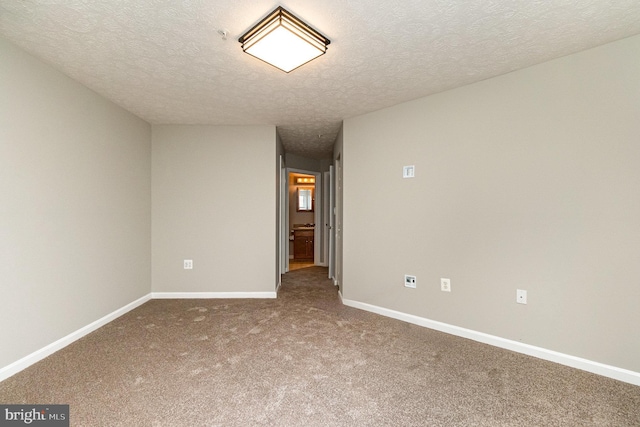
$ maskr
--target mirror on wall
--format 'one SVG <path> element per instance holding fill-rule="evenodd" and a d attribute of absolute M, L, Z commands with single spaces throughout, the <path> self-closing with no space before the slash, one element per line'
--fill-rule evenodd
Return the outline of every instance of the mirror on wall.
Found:
<path fill-rule="evenodd" d="M 314 187 L 298 187 L 297 190 L 297 212 L 313 212 L 314 208 Z"/>

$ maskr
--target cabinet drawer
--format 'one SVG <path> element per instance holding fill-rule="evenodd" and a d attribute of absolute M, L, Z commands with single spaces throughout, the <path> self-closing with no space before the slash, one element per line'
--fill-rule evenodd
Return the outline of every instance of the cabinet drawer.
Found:
<path fill-rule="evenodd" d="M 313 237 L 314 235 L 314 231 L 312 230 L 294 230 L 294 237 Z"/>

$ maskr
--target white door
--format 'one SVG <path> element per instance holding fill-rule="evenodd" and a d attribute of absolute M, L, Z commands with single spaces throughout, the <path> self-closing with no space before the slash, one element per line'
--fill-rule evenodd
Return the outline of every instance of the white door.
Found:
<path fill-rule="evenodd" d="M 288 188 L 288 176 L 282 154 L 280 157 L 280 195 L 279 214 L 280 236 L 280 256 L 279 271 L 281 275 L 285 273 L 289 270 L 289 242 L 288 209 L 288 201 L 289 197 Z"/>
<path fill-rule="evenodd" d="M 333 187 L 335 182 L 334 177 L 334 167 L 330 166 L 329 172 L 325 172 L 327 193 L 326 191 L 328 206 L 328 211 L 325 217 L 326 227 L 327 227 L 326 234 L 328 238 L 327 248 L 328 252 L 327 256 L 328 264 L 328 276 L 331 280 L 335 278 L 335 192 Z"/>
<path fill-rule="evenodd" d="M 339 287 L 342 293 L 342 258 L 343 254 L 342 247 L 342 219 L 343 221 L 342 212 L 342 199 L 343 191 L 341 158 L 340 154 L 335 163 L 336 168 L 335 173 L 335 183 L 336 181 L 335 190 L 335 277 L 334 282 Z"/>

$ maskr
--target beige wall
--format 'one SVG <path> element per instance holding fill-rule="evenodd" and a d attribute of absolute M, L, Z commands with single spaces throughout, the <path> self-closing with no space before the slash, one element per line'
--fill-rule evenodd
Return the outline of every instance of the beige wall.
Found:
<path fill-rule="evenodd" d="M 152 128 L 152 229 L 152 279 L 154 292 L 271 292 L 275 291 L 276 263 L 276 240 L 273 235 L 276 222 L 276 155 L 276 135 L 274 126 L 199 126 L 159 125 Z M 183 270 L 183 259 L 193 259 L 194 270 Z"/>
<path fill-rule="evenodd" d="M 0 218 L 0 329 L 3 335 L 0 350 L 0 368 L 5 366 L 81 328 L 149 293 L 151 268 L 149 247 L 151 226 L 150 146 L 151 130 L 148 124 L 0 38 Z"/>
<path fill-rule="evenodd" d="M 288 168 L 292 168 L 301 170 L 318 172 L 327 171 L 331 163 L 330 160 L 308 158 L 303 156 L 296 155 L 291 153 L 286 153 L 286 163 Z"/>
<path fill-rule="evenodd" d="M 554 61 L 352 119 L 344 122 L 344 297 L 623 368 L 640 372 L 640 309 L 640 194 L 640 35 Z M 416 179 L 402 179 L 402 165 L 416 165 Z M 403 287 L 403 274 L 417 275 L 417 290 Z M 528 305 L 515 302 L 516 288 L 528 290 Z M 440 277 L 451 278 L 452 293 L 440 292 Z"/>

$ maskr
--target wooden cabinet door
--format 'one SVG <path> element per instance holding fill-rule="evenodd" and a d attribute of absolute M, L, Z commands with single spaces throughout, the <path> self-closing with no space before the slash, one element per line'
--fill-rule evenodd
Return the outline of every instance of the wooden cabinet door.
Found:
<path fill-rule="evenodd" d="M 314 238 L 312 230 L 295 230 L 294 233 L 294 259 L 309 259 L 313 260 L 314 256 L 313 247 L 314 249 Z"/>
<path fill-rule="evenodd" d="M 307 252 L 306 250 L 307 258 L 310 259 L 314 260 L 314 236 L 312 236 L 308 238 L 307 243 Z"/>
<path fill-rule="evenodd" d="M 302 259 L 306 258 L 306 239 L 308 238 L 301 236 L 298 236 L 294 237 L 294 259 Z"/>

